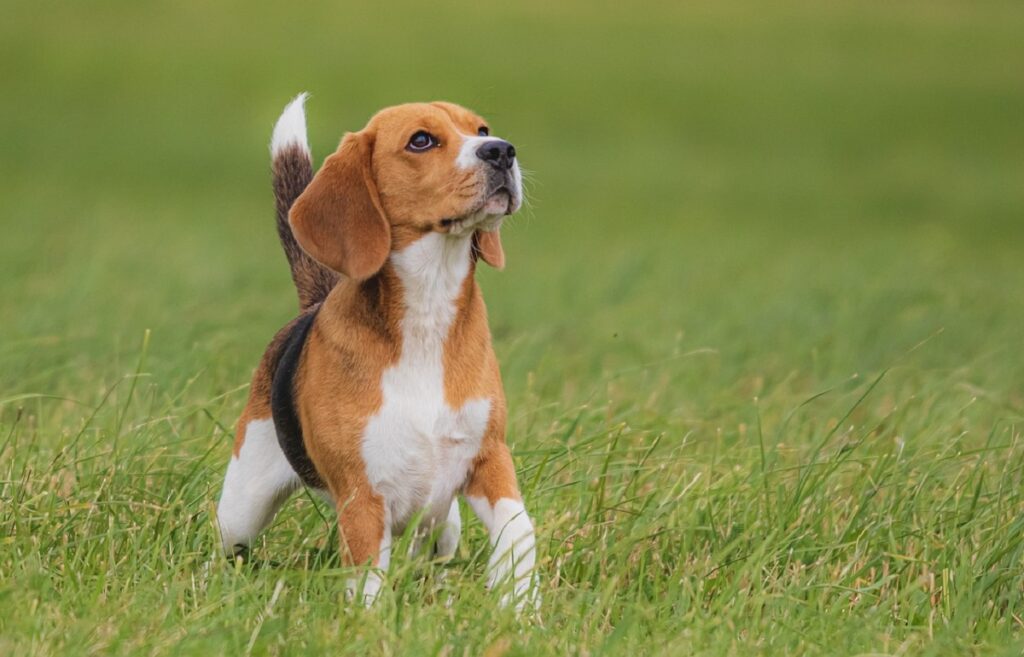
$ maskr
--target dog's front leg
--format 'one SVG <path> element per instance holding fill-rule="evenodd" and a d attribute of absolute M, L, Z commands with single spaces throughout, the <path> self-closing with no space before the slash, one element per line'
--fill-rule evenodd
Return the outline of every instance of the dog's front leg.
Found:
<path fill-rule="evenodd" d="M 370 491 L 368 484 L 347 499 L 338 503 L 339 536 L 342 561 L 345 565 L 358 567 L 367 566 L 366 574 L 346 580 L 347 593 L 354 598 L 361 594 L 361 600 L 367 607 L 374 602 L 381 587 L 389 565 L 392 539 L 392 533 L 385 506 L 381 497 Z"/>
<path fill-rule="evenodd" d="M 488 588 L 503 590 L 501 600 L 503 607 L 511 603 L 520 611 L 527 607 L 538 607 L 540 601 L 536 586 L 535 565 L 535 536 L 533 524 L 527 514 L 518 489 L 511 454 L 502 440 L 489 442 L 478 458 L 465 489 L 466 499 L 488 530 L 492 551 L 488 568 Z"/>
<path fill-rule="evenodd" d="M 435 556 L 445 561 L 452 558 L 456 552 L 461 534 L 461 519 L 458 500 L 453 499 L 449 508 L 449 513 L 440 530 L 435 547 Z"/>

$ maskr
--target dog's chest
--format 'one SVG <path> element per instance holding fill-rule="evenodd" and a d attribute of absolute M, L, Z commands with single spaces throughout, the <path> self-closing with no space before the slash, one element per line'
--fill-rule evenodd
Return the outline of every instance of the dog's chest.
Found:
<path fill-rule="evenodd" d="M 471 463 L 479 451 L 491 410 L 491 400 L 470 398 L 456 408 L 448 404 L 445 395 L 445 350 L 447 337 L 455 314 L 455 304 L 469 268 L 468 244 L 444 242 L 444 236 L 431 234 L 391 258 L 405 288 L 405 312 L 402 322 L 402 345 L 399 361 L 384 371 L 381 381 L 382 406 L 370 419 L 362 437 L 362 453 L 371 485 L 383 497 L 394 528 L 402 528 L 414 514 L 422 511 L 425 521 L 445 518 L 454 495 L 465 482 Z M 459 346 L 450 344 L 449 352 Z"/>
<path fill-rule="evenodd" d="M 384 402 L 380 410 L 369 422 L 363 437 L 362 451 L 369 480 L 376 491 L 384 497 L 394 526 L 403 527 L 412 515 L 423 510 L 425 520 L 445 518 L 452 498 L 464 483 L 473 459 L 477 455 L 488 422 L 491 404 L 487 399 L 472 399 L 457 408 L 449 407 L 444 398 L 443 374 L 430 357 L 401 363 L 384 374 L 382 385 Z"/>

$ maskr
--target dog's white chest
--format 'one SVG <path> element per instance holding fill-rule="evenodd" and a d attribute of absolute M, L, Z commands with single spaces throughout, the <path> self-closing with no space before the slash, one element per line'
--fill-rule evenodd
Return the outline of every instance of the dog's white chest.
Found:
<path fill-rule="evenodd" d="M 399 365 L 384 375 L 384 405 L 368 424 L 363 437 L 362 452 L 370 482 L 387 504 L 393 526 L 400 530 L 415 513 L 424 511 L 424 521 L 444 518 L 454 495 L 464 483 L 473 459 L 479 450 L 490 412 L 490 400 L 471 400 L 458 409 L 451 408 L 444 402 L 442 381 L 423 373 L 413 373 Z"/>
<path fill-rule="evenodd" d="M 413 515 L 422 511 L 424 521 L 443 519 L 455 494 L 464 483 L 473 459 L 478 453 L 491 411 L 489 399 L 472 399 L 455 409 L 445 403 L 444 360 L 445 341 L 455 313 L 455 303 L 469 268 L 469 241 L 431 233 L 406 249 L 391 256 L 404 287 L 405 313 L 402 323 L 402 348 L 399 361 L 383 373 L 381 383 L 383 403 L 380 409 L 368 422 L 362 438 L 362 453 L 370 483 L 385 500 L 394 529 L 401 530 Z"/>

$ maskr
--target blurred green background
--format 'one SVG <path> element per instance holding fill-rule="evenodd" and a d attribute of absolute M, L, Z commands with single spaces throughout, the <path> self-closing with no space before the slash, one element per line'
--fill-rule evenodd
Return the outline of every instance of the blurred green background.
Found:
<path fill-rule="evenodd" d="M 495 331 L 507 344 L 532 343 L 504 366 L 519 378 L 546 357 L 586 375 L 662 358 L 677 348 L 716 348 L 722 383 L 780 362 L 824 376 L 886 366 L 913 345 L 944 328 L 927 359 L 939 367 L 974 359 L 1017 360 L 1024 295 L 1024 119 L 1024 15 L 1018 3 L 741 3 L 624 5 L 617 3 L 399 4 L 361 8 L 339 4 L 35 2 L 7 5 L 3 23 L 0 191 L 4 200 L 0 302 L 3 388 L 35 391 L 72 390 L 99 371 L 120 374 L 110 355 L 135 351 L 145 327 L 153 329 L 153 371 L 185 377 L 200 369 L 238 374 L 292 311 L 290 283 L 272 228 L 266 143 L 278 111 L 297 92 L 308 89 L 310 133 L 317 163 L 382 105 L 421 99 L 449 99 L 477 110 L 518 147 L 531 179 L 529 209 L 506 229 L 510 267 L 506 274 L 484 276 Z"/>
<path fill-rule="evenodd" d="M 295 313 L 294 293 L 274 231 L 267 145 L 276 115 L 297 92 L 310 91 L 307 115 L 316 162 L 383 105 L 440 98 L 469 106 L 515 145 L 528 175 L 528 207 L 503 229 L 509 267 L 480 273 L 512 412 L 509 432 L 526 473 L 535 471 L 570 419 L 591 413 L 679 449 L 665 485 L 704 467 L 744 468 L 759 461 L 747 430 L 762 421 L 778 438 L 779 462 L 806 460 L 816 430 L 834 426 L 860 383 L 892 368 L 861 420 L 887 418 L 889 435 L 939 451 L 956 439 L 975 449 L 1002 423 L 1019 424 L 1024 406 L 1024 9 L 1020 1 L 622 3 L 577 1 L 496 3 L 41 2 L 5 2 L 0 37 L 0 426 L 23 447 L 0 453 L 10 463 L 4 495 L 26 486 L 17 468 L 61 452 L 113 385 L 109 406 L 126 409 L 93 435 L 101 463 L 125 420 L 149 427 L 183 464 L 201 463 L 205 486 L 194 508 L 215 497 L 228 441 L 216 428 L 232 424 L 243 403 L 249 375 L 269 337 Z M 554 546 L 567 494 L 543 488 L 535 496 L 538 515 Z M 841 400 L 810 411 L 788 434 L 784 418 L 813 394 L 838 386 Z M 144 388 L 131 408 L 121 378 L 135 371 L 148 328 Z M 574 483 L 594 474 L 582 465 L 561 475 Z M 64 531 L 42 522 L 32 532 Z M 951 623 L 961 639 L 973 630 Z M 600 644 L 585 632 L 579 646 Z M 1014 496 L 1008 514 L 1023 510 Z"/>

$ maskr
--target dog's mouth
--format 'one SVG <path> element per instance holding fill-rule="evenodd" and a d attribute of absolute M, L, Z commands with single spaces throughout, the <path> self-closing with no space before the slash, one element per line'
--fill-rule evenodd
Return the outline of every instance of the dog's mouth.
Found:
<path fill-rule="evenodd" d="M 461 233 L 468 229 L 494 230 L 499 227 L 504 216 L 512 214 L 517 208 L 515 197 L 511 190 L 505 185 L 501 185 L 489 193 L 483 200 L 467 213 L 460 217 L 441 219 L 440 227 L 450 233 Z"/>
<path fill-rule="evenodd" d="M 481 208 L 485 214 L 494 215 L 510 215 L 513 211 L 513 196 L 510 190 L 506 186 L 501 186 L 489 195 L 485 200 Z"/>

